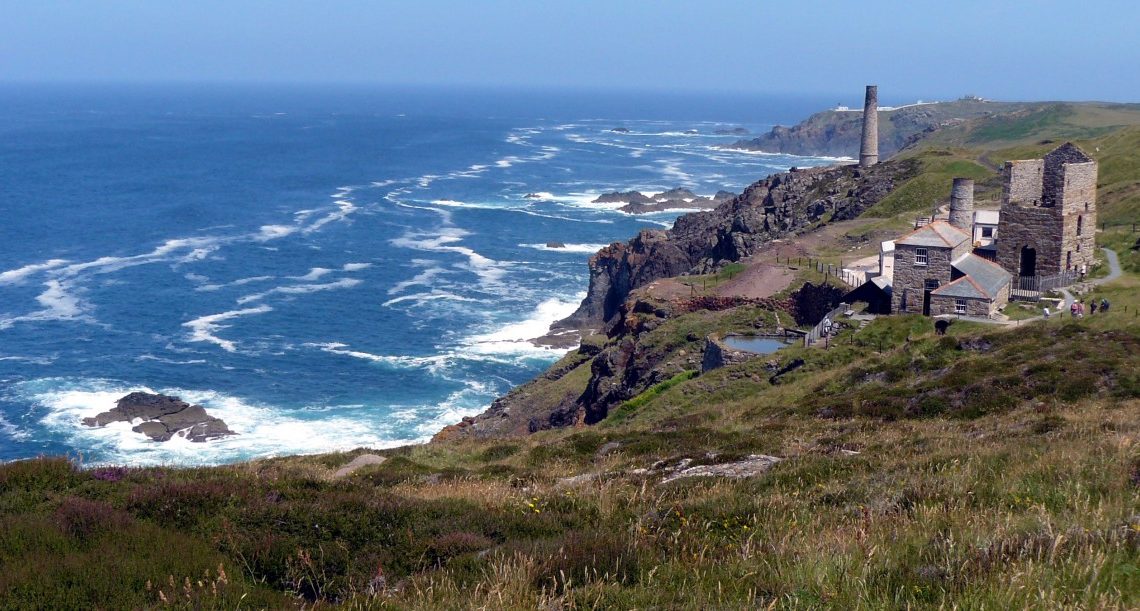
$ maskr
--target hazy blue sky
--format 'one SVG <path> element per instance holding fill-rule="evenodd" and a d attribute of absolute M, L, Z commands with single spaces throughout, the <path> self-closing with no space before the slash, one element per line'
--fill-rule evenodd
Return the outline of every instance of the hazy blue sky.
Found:
<path fill-rule="evenodd" d="M 191 81 L 356 82 L 650 88 L 816 93 L 847 92 L 875 82 L 885 91 L 916 96 L 947 97 L 970 93 L 1001 99 L 1100 99 L 1140 102 L 1140 1 L 886 1 L 635 0 L 368 0 L 6 0 L 0 10 L 0 81 Z"/>

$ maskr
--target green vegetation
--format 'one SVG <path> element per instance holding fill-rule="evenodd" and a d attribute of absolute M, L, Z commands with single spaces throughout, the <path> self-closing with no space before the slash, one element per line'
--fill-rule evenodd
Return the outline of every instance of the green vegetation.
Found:
<path fill-rule="evenodd" d="M 336 480 L 332 473 L 362 452 L 282 458 L 208 469 L 81 467 L 59 457 L 0 464 L 0 608 L 544 608 L 843 608 L 1140 608 L 1140 235 L 1118 226 L 1097 235 L 1099 243 L 1116 249 L 1127 274 L 1090 295 L 1111 300 L 1112 310 L 1077 320 L 1062 316 L 1005 327 L 957 322 L 938 337 L 929 319 L 913 316 L 883 317 L 864 327 L 840 317 L 841 330 L 826 349 L 791 346 L 775 354 L 697 375 L 701 345 L 708 334 L 791 325 L 789 314 L 748 304 L 658 318 L 654 304 L 629 316 L 627 337 L 590 337 L 523 392 L 537 414 L 570 404 L 586 390 L 598 351 L 613 350 L 646 385 L 599 424 L 484 440 L 470 439 L 377 451 L 388 459 Z M 1000 139 L 972 152 L 949 145 L 912 152 L 934 176 L 913 179 L 876 212 L 884 225 L 912 215 L 921 197 L 946 197 L 950 176 L 974 175 L 992 190 L 995 159 L 1039 154 L 1055 144 L 1019 141 L 1061 123 L 1108 129 L 1127 109 L 1077 107 L 1069 113 L 1047 113 L 983 130 L 972 124 L 953 137 Z M 1140 129 L 1114 129 L 1080 145 L 1100 150 L 1103 218 L 1122 221 L 1139 208 Z M 747 478 L 692 477 L 663 482 L 676 466 L 733 464 L 756 453 L 782 458 L 767 471 Z M 801 268 L 800 280 L 819 274 Z"/>
<path fill-rule="evenodd" d="M 953 156 L 948 154 L 926 154 L 921 157 L 923 171 L 916 177 L 899 187 L 863 214 L 870 217 L 887 218 L 906 212 L 929 216 L 936 203 L 948 201 L 952 179 L 956 177 L 973 178 L 980 183 L 994 174 L 974 161 Z M 978 198 L 982 199 L 983 195 L 979 193 Z"/>

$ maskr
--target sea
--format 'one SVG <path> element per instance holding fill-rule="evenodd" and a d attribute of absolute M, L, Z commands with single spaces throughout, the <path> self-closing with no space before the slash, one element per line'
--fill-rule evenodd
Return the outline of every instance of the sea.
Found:
<path fill-rule="evenodd" d="M 601 193 L 634 189 L 649 193 L 683 186 L 703 195 L 741 188 L 773 172 L 837 161 L 719 148 L 741 137 L 723 132 L 741 127 L 755 133 L 799 120 L 835 101 L 829 97 L 735 94 L 339 86 L 74 84 L 0 86 L 0 462 L 42 455 L 68 455 L 87 465 L 211 465 L 257 458 L 422 443 L 442 427 L 485 409 L 498 396 L 536 376 L 565 353 L 528 342 L 575 309 L 588 287 L 588 257 L 606 244 L 672 225 L 679 210 L 635 217 L 593 200 Z M 211 442 L 152 442 L 124 422 L 94 429 L 80 423 L 131 391 L 161 392 L 203 406 L 239 434 Z"/>

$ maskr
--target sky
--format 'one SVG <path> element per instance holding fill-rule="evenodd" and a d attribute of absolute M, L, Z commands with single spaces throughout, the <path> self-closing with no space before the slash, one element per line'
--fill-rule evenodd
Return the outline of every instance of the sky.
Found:
<path fill-rule="evenodd" d="M 451 85 L 523 88 L 567 88 L 821 94 L 859 90 L 864 84 L 877 83 L 881 90 L 934 100 L 973 94 L 996 99 L 1140 101 L 1140 2 L 1119 0 L 1002 0 L 818 1 L 722 0 L 206 0 L 6 0 L 0 4 L 0 82 L 192 82 L 320 84 Z"/>

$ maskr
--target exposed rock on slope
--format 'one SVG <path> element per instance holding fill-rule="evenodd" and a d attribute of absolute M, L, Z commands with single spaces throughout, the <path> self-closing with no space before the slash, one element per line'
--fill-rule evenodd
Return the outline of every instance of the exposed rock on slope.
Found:
<path fill-rule="evenodd" d="M 133 431 L 142 433 L 156 441 L 167 441 L 177 434 L 195 442 L 201 442 L 234 434 L 221 419 L 208 415 L 203 407 L 189 404 L 176 397 L 139 392 L 134 392 L 118 400 L 115 408 L 92 417 L 82 419 L 85 426 L 101 427 L 113 422 L 130 422 L 141 418 L 141 423 L 133 427 Z"/>
<path fill-rule="evenodd" d="M 656 301 L 637 289 L 656 280 L 692 272 L 710 272 L 724 262 L 747 258 L 772 239 L 793 235 L 826 221 L 853 218 L 885 197 L 899 184 L 918 173 L 917 161 L 888 161 L 866 170 L 851 166 L 811 169 L 775 174 L 748 187 L 744 192 L 712 210 L 682 216 L 669 231 L 644 231 L 629 242 L 612 244 L 591 258 L 589 294 L 572 317 L 555 324 L 556 329 L 604 330 L 605 335 L 594 335 L 537 380 L 519 387 L 494 402 L 487 412 L 441 431 L 435 439 L 518 435 L 545 429 L 600 422 L 616 407 L 658 384 L 701 367 L 701 355 L 708 332 L 753 329 L 766 325 L 776 332 L 774 321 L 764 319 L 764 312 L 794 310 L 794 303 L 776 303 L 769 300 L 743 300 L 730 303 L 680 303 Z"/>
<path fill-rule="evenodd" d="M 854 218 L 886 196 L 901 182 L 918 173 L 918 163 L 907 161 L 887 161 L 865 171 L 853 166 L 805 169 L 776 174 L 751 185 L 741 194 L 721 204 L 713 210 L 681 216 L 670 230 L 646 230 L 628 242 L 611 244 L 589 259 L 590 281 L 587 296 L 575 313 L 556 324 L 556 328 L 586 328 L 599 329 L 612 320 L 633 289 L 658 279 L 689 273 L 707 273 L 726 261 L 736 261 L 749 256 L 767 242 L 803 231 L 830 216 L 834 221 Z"/>

